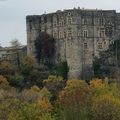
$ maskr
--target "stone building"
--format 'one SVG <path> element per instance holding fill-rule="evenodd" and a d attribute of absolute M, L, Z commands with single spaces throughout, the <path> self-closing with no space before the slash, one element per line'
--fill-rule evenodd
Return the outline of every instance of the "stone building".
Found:
<path fill-rule="evenodd" d="M 8 61 L 13 64 L 18 65 L 18 62 L 20 62 L 22 58 L 26 56 L 27 54 L 27 46 L 23 45 L 25 46 L 13 47 L 1 47 L 0 50 L 0 62 L 3 61 Z"/>
<path fill-rule="evenodd" d="M 28 54 L 33 54 L 34 56 L 34 42 L 41 31 L 42 32 L 46 32 L 54 37 L 56 41 L 56 62 L 65 61 L 65 59 L 68 63 L 69 69 L 69 77 L 72 78 L 80 77 L 84 79 L 86 77 L 92 74 L 92 66 L 94 57 L 97 56 L 99 57 L 99 52 L 108 49 L 109 45 L 110 44 L 116 39 L 118 39 L 120 32 L 120 13 L 118 13 L 114 10 L 108 10 L 88 9 L 80 9 L 79 6 L 76 10 L 76 8 L 72 9 L 64 10 L 63 11 L 59 10 L 54 13 L 45 14 L 41 15 L 31 15 L 26 17 L 27 29 L 27 42 L 28 46 L 27 50 Z"/>

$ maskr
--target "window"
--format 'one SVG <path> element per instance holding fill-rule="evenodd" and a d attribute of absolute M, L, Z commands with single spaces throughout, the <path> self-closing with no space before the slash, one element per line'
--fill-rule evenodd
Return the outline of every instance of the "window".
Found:
<path fill-rule="evenodd" d="M 56 27 L 57 25 L 57 21 L 54 21 L 53 23 L 53 27 Z"/>
<path fill-rule="evenodd" d="M 105 35 L 105 31 L 103 30 L 101 30 L 99 36 L 100 37 L 104 37 Z"/>
<path fill-rule="evenodd" d="M 65 24 L 63 19 L 62 22 L 62 26 L 66 25 Z"/>
<path fill-rule="evenodd" d="M 101 18 L 99 20 L 99 25 L 104 25 L 104 20 L 105 19 Z"/>
<path fill-rule="evenodd" d="M 102 43 L 98 43 L 98 49 L 102 49 L 103 48 Z"/>
<path fill-rule="evenodd" d="M 84 43 L 83 46 L 84 49 L 88 49 L 88 44 L 86 43 Z"/>
<path fill-rule="evenodd" d="M 62 22 L 60 20 L 59 24 L 60 28 L 62 26 Z"/>
<path fill-rule="evenodd" d="M 64 30 L 64 38 L 66 38 L 66 32 Z"/>
<path fill-rule="evenodd" d="M 59 38 L 62 38 L 63 36 L 61 30 L 59 33 Z"/>
<path fill-rule="evenodd" d="M 83 24 L 86 25 L 87 25 L 87 19 L 83 19 Z"/>
<path fill-rule="evenodd" d="M 62 19 L 59 23 L 60 28 L 61 27 L 65 25 L 64 19 L 63 21 Z"/>
<path fill-rule="evenodd" d="M 72 18 L 68 18 L 68 25 L 71 25 L 72 23 Z"/>
<path fill-rule="evenodd" d="M 71 16 L 71 14 L 72 13 L 68 12 L 68 16 Z"/>
<path fill-rule="evenodd" d="M 85 30 L 83 32 L 83 37 L 88 37 L 88 32 L 89 31 Z"/>
<path fill-rule="evenodd" d="M 57 38 L 57 33 L 55 32 L 53 32 L 53 37 L 56 38 Z"/>
<path fill-rule="evenodd" d="M 68 37 L 71 37 L 72 35 L 72 30 L 70 28 L 68 31 Z"/>

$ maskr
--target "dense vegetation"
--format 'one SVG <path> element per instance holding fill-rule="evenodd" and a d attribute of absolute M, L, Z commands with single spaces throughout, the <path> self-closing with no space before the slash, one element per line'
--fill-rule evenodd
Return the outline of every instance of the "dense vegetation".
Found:
<path fill-rule="evenodd" d="M 116 83 L 108 83 L 109 79 L 96 79 L 98 78 L 92 80 L 88 83 L 83 80 L 76 80 L 78 79 L 68 80 L 66 79 L 66 75 L 69 69 L 66 62 L 62 63 L 56 67 L 55 67 L 53 71 L 50 71 L 49 68 L 37 64 L 33 57 L 27 56 L 21 61 L 20 68 L 17 66 L 13 66 L 10 62 L 6 61 L 0 63 L 0 120 L 120 120 L 120 94 L 119 90 L 116 85 Z"/>

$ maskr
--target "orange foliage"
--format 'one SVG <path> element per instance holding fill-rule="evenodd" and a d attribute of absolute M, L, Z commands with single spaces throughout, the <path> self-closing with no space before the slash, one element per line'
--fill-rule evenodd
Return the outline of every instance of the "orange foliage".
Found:
<path fill-rule="evenodd" d="M 6 78 L 2 75 L 0 75 L 0 84 L 4 84 L 3 83 L 8 85 L 9 83 Z"/>
<path fill-rule="evenodd" d="M 61 92 L 59 96 L 60 101 L 62 105 L 67 107 L 68 106 L 84 104 L 88 97 L 89 93 L 89 87 L 85 81 L 79 80 L 69 80 L 67 81 L 67 85 L 64 90 L 64 91 Z"/>
<path fill-rule="evenodd" d="M 91 81 L 90 84 L 91 88 L 103 87 L 105 85 L 103 81 L 101 80 L 103 79 L 95 79 Z"/>

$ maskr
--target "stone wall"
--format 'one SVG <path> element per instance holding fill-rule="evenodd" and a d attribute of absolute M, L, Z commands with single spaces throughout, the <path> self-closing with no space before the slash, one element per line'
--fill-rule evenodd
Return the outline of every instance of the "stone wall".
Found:
<path fill-rule="evenodd" d="M 69 78 L 80 78 L 87 79 L 83 76 L 87 76 L 88 75 L 84 75 L 86 70 L 88 70 L 88 73 L 92 74 L 92 66 L 93 58 L 96 56 L 100 57 L 99 56 L 99 52 L 108 49 L 110 43 L 111 44 L 115 39 L 119 38 L 120 30 L 120 13 L 116 13 L 116 11 L 114 10 L 100 10 L 94 9 L 96 10 L 83 9 L 77 8 L 79 9 L 71 9 L 62 11 L 58 10 L 57 12 L 48 14 L 27 16 L 26 18 L 27 28 L 27 37 L 28 49 L 27 47 L 28 54 L 30 54 L 34 55 L 34 42 L 41 31 L 42 32 L 46 32 L 54 37 L 56 41 L 56 62 L 59 62 L 67 60 L 69 68 Z"/>

